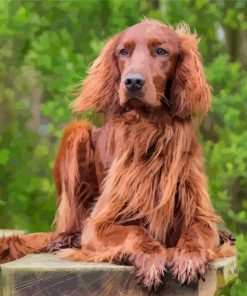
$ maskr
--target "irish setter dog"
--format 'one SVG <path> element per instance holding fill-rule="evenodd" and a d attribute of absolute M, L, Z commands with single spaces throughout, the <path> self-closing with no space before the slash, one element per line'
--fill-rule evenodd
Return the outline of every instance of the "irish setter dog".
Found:
<path fill-rule="evenodd" d="M 189 284 L 205 276 L 208 262 L 218 257 L 234 255 L 234 248 L 227 242 L 220 246 L 220 238 L 216 225 L 220 219 L 212 207 L 208 193 L 201 148 L 196 136 L 197 131 L 193 115 L 200 114 L 200 118 L 206 114 L 210 106 L 210 89 L 204 74 L 200 55 L 197 48 L 199 40 L 196 34 L 191 34 L 185 24 L 174 29 L 156 21 L 146 20 L 125 30 L 110 40 L 90 68 L 87 78 L 84 82 L 79 96 L 72 104 L 75 112 L 82 112 L 90 109 L 104 114 L 104 124 L 102 128 L 94 128 L 85 120 L 72 122 L 65 130 L 55 164 L 54 176 L 58 201 L 55 232 L 46 234 L 32 234 L 0 239 L 0 258 L 4 261 L 15 259 L 32 252 L 55 250 L 67 247 L 76 247 L 62 250 L 61 255 L 72 260 L 99 262 L 115 262 L 131 264 L 135 267 L 138 280 L 148 288 L 159 286 L 167 270 L 181 283 Z"/>

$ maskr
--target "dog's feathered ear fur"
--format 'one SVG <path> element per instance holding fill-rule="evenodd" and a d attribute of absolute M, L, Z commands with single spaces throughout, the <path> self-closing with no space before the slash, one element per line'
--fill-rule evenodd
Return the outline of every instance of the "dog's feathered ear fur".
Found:
<path fill-rule="evenodd" d="M 72 102 L 71 106 L 75 112 L 82 112 L 87 110 L 92 109 L 97 112 L 104 111 L 102 112 L 110 111 L 115 109 L 118 103 L 118 98 L 117 85 L 120 78 L 120 74 L 118 68 L 115 52 L 118 41 L 120 35 L 116 35 L 116 36 L 110 39 L 103 49 L 101 53 L 98 57 L 93 63 L 88 72 L 88 76 L 83 83 L 80 95 Z"/>
<path fill-rule="evenodd" d="M 210 88 L 206 80 L 202 64 L 201 57 L 197 49 L 199 40 L 196 34 L 192 34 L 187 31 L 189 31 L 187 26 L 183 26 L 176 30 L 180 40 L 180 53 L 177 64 L 175 75 L 172 82 L 170 92 L 170 97 L 172 104 L 172 114 L 182 119 L 195 114 L 196 113 L 200 113 L 201 115 L 205 115 L 210 107 L 211 99 Z"/>

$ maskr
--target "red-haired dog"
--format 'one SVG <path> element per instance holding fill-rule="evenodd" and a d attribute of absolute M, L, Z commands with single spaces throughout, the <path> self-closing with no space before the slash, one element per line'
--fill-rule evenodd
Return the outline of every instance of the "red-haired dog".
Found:
<path fill-rule="evenodd" d="M 210 90 L 205 77 L 198 48 L 198 38 L 184 25 L 174 30 L 156 21 L 146 20 L 127 29 L 111 39 L 104 48 L 89 70 L 88 78 L 84 81 L 80 95 L 73 103 L 74 111 L 81 112 L 91 109 L 104 114 L 104 126 L 98 130 L 85 121 L 77 121 L 70 124 L 65 131 L 55 164 L 54 175 L 58 200 L 58 209 L 56 217 L 56 232 L 49 234 L 33 234 L 25 236 L 0 239 L 0 251 L 2 260 L 10 260 L 32 252 L 65 247 L 69 245 L 81 247 L 62 251 L 62 256 L 74 260 L 97 262 L 126 262 L 135 266 L 137 276 L 145 287 L 159 286 L 169 266 L 172 274 L 181 283 L 190 283 L 204 277 L 208 261 L 217 257 L 234 255 L 234 249 L 227 243 L 220 247 L 216 223 L 220 220 L 212 207 L 208 193 L 201 148 L 196 136 L 193 115 L 198 113 L 202 116 L 206 114 L 210 106 Z M 76 232 L 80 232 L 81 242 L 70 242 Z"/>

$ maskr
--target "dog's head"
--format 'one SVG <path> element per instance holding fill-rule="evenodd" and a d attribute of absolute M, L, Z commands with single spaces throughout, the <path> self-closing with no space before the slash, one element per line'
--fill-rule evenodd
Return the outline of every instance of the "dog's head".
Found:
<path fill-rule="evenodd" d="M 161 108 L 165 105 L 170 111 L 170 115 L 175 115 L 183 119 L 198 112 L 205 114 L 210 106 L 210 91 L 204 74 L 200 55 L 197 50 L 198 40 L 196 34 L 190 34 L 186 26 L 181 26 L 178 29 L 174 30 L 156 21 L 148 21 L 146 20 L 127 29 L 111 39 L 106 45 L 99 56 L 95 61 L 90 68 L 87 79 L 84 81 L 80 95 L 73 103 L 74 110 L 80 112 L 91 108 L 96 111 L 100 111 L 114 113 L 118 110 L 125 107 L 134 108 L 144 106 L 150 108 Z"/>

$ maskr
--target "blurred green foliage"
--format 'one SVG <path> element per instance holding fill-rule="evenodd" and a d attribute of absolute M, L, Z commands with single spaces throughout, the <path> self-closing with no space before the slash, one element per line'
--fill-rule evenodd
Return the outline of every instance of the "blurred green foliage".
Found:
<path fill-rule="evenodd" d="M 228 228 L 236 235 L 239 254 L 240 279 L 225 295 L 247 296 L 246 262 L 247 258 L 246 232 L 247 226 L 247 178 L 246 174 L 247 156 L 247 78 L 246 74 L 247 62 L 247 2 L 243 0 L 228 1 L 220 0 L 211 1 L 207 0 L 170 1 L 160 0 L 136 0 L 122 1 L 118 0 L 62 1 L 18 1 L 2 0 L 0 4 L 0 228 L 15 228 L 33 231 L 49 231 L 54 215 L 55 207 L 54 188 L 52 178 L 53 161 L 63 126 L 73 118 L 68 106 L 69 101 L 75 97 L 73 90 L 85 76 L 87 67 L 97 55 L 107 38 L 127 27 L 141 20 L 143 16 L 155 18 L 173 25 L 185 21 L 202 36 L 200 50 L 204 58 L 205 71 L 212 87 L 213 99 L 213 109 L 204 122 L 201 129 L 202 139 L 204 146 L 210 190 L 216 210 L 222 215 Z M 97 117 L 89 113 L 81 115 L 97 123 Z"/>

